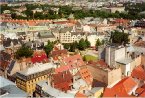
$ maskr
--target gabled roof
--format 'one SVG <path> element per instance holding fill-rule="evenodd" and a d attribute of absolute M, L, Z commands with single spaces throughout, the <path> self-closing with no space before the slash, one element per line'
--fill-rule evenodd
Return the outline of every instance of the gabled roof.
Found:
<path fill-rule="evenodd" d="M 71 65 L 74 66 L 72 65 L 81 66 L 85 64 L 83 60 L 82 59 L 81 55 L 77 54 L 75 55 L 64 58 L 64 62 L 69 65 Z"/>
<path fill-rule="evenodd" d="M 87 66 L 82 66 L 79 71 L 80 74 L 83 80 L 84 79 L 85 80 L 87 84 L 91 84 L 93 82 L 93 78 L 91 74 L 87 68 Z"/>
<path fill-rule="evenodd" d="M 121 80 L 121 81 L 111 88 L 105 88 L 105 90 L 103 94 L 103 97 L 113 97 L 117 96 L 118 97 L 127 97 L 131 96 L 127 94 L 138 84 L 132 79 L 134 78 L 128 77 L 125 78 Z"/>

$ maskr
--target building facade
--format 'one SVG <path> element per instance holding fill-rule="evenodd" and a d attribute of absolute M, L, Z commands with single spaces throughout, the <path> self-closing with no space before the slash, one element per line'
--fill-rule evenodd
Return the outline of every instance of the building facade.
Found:
<path fill-rule="evenodd" d="M 17 73 L 16 82 L 17 86 L 28 93 L 31 94 L 35 91 L 36 83 L 40 82 L 38 81 L 47 80 L 49 75 L 49 74 L 53 72 L 53 64 L 49 63 L 45 63 L 47 64 L 36 65 L 23 71 L 21 71 Z"/>

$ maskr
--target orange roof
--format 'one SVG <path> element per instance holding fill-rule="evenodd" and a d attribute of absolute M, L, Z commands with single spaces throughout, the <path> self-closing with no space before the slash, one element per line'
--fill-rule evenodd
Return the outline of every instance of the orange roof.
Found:
<path fill-rule="evenodd" d="M 69 65 L 81 66 L 86 64 L 84 62 L 82 59 L 81 55 L 78 54 L 64 58 L 64 62 Z"/>
<path fill-rule="evenodd" d="M 96 64 L 101 66 L 104 67 L 108 67 L 108 65 L 103 61 L 105 60 L 101 60 L 97 61 L 89 61 L 89 64 L 97 65 Z"/>
<path fill-rule="evenodd" d="M 82 78 L 83 79 L 89 84 L 91 84 L 93 80 L 93 78 L 91 74 L 87 68 L 87 67 L 84 66 L 80 68 L 82 69 L 79 70 L 79 72 Z"/>
<path fill-rule="evenodd" d="M 131 76 L 140 80 L 145 80 L 145 69 L 143 69 L 143 66 L 139 65 L 141 66 L 138 66 L 132 71 Z"/>
<path fill-rule="evenodd" d="M 145 41 L 138 41 L 134 43 L 134 45 L 140 47 L 144 47 L 145 49 Z"/>
<path fill-rule="evenodd" d="M 84 98 L 86 98 L 88 97 L 83 94 L 78 92 L 77 92 L 75 96 L 75 98 L 82 98 L 80 97 Z"/>
<path fill-rule="evenodd" d="M 145 91 L 140 95 L 138 96 L 140 97 L 145 97 Z"/>
<path fill-rule="evenodd" d="M 138 84 L 132 79 L 134 78 L 128 77 L 127 77 L 123 79 L 113 87 L 111 88 L 106 88 L 103 94 L 103 97 L 116 97 L 114 96 L 123 97 L 127 97 L 131 96 L 127 94 Z"/>
<path fill-rule="evenodd" d="M 129 21 L 130 20 L 122 19 L 116 19 L 115 22 L 118 23 L 128 23 Z"/>
<path fill-rule="evenodd" d="M 135 92 L 138 94 L 141 94 L 145 89 L 141 88 L 137 88 Z"/>

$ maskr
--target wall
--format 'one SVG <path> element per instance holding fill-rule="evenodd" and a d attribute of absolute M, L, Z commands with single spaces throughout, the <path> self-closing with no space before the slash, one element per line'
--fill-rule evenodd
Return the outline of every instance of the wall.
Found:
<path fill-rule="evenodd" d="M 112 84 L 121 79 L 122 74 L 121 73 L 121 68 L 117 68 L 119 69 L 115 69 L 109 72 L 108 75 L 108 86 Z"/>
<path fill-rule="evenodd" d="M 93 67 L 89 65 L 87 66 L 93 77 L 95 79 L 101 82 L 108 84 L 108 86 L 117 81 L 121 79 L 121 68 L 116 69 L 108 71 L 106 70 L 103 69 L 105 68 Z"/>

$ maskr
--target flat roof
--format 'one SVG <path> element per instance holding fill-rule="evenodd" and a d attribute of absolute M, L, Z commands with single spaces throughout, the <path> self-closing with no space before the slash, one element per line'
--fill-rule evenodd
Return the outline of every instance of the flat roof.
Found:
<path fill-rule="evenodd" d="M 117 63 L 126 64 L 124 65 L 131 63 L 133 60 L 130 58 L 124 58 L 116 61 Z"/>

